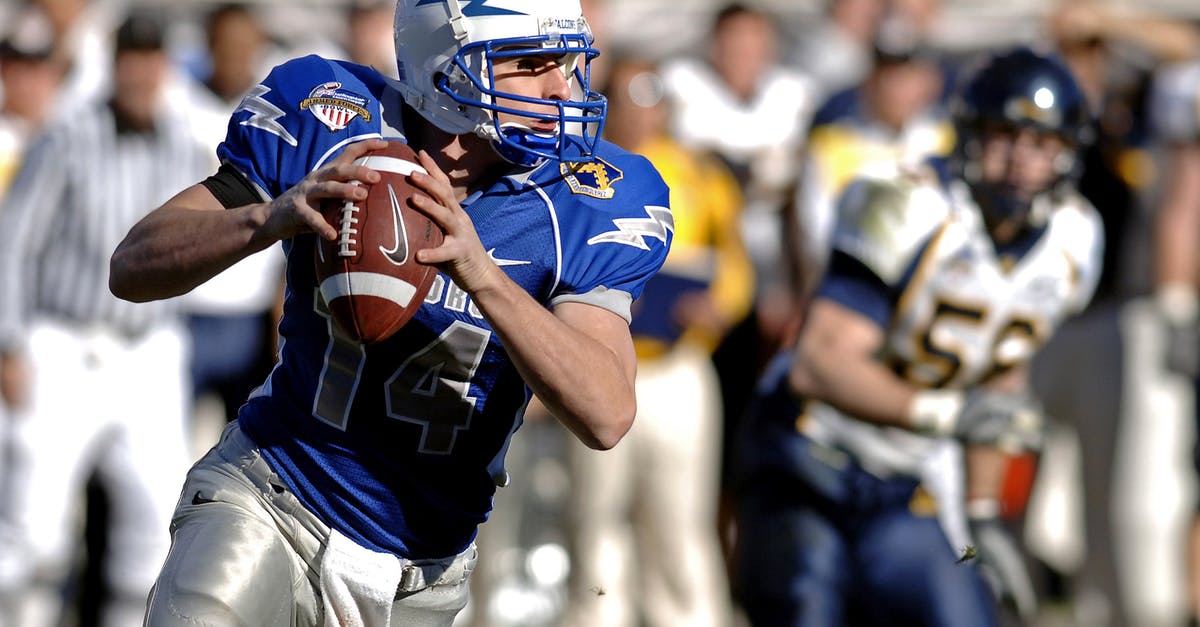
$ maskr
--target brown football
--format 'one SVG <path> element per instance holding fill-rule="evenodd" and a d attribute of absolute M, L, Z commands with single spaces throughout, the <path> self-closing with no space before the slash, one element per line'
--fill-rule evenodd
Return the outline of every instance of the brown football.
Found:
<path fill-rule="evenodd" d="M 350 337 L 362 343 L 373 343 L 387 339 L 408 322 L 422 305 L 438 272 L 435 267 L 418 263 L 415 258 L 417 250 L 438 246 L 443 242 L 444 231 L 423 213 L 409 204 L 410 196 L 419 192 L 406 179 L 412 171 L 424 171 L 412 149 L 403 142 L 391 140 L 385 148 L 367 153 L 356 162 L 381 173 L 381 181 L 369 186 L 366 200 L 327 202 L 322 207 L 323 216 L 339 233 L 334 241 L 319 238 L 314 257 L 320 292 L 335 322 Z"/>

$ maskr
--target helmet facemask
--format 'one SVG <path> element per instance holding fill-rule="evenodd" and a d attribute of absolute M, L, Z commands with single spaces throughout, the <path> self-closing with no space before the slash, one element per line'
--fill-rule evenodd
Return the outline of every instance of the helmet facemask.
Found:
<path fill-rule="evenodd" d="M 1076 148 L 1070 141 L 1052 130 L 1033 125 L 988 121 L 969 130 L 959 129 L 965 135 L 960 146 L 961 176 L 968 186 L 973 199 L 980 208 L 989 230 L 1002 223 L 1022 224 L 1035 228 L 1043 224 L 1047 216 L 1048 205 L 1057 200 L 1062 190 L 1068 187 L 1075 174 Z M 1008 163 L 1014 158 L 1010 155 L 990 157 L 1007 163 L 992 166 L 995 171 L 990 177 L 985 172 L 986 144 L 991 136 L 1005 136 L 1009 152 L 1018 150 L 1016 144 L 1020 141 L 1041 144 L 1052 142 L 1051 147 L 1039 146 L 1033 150 L 1042 151 L 1056 149 L 1045 170 L 1044 181 L 1038 181 L 1036 175 L 1023 174 L 1036 177 L 1024 190 L 1020 181 L 1006 180 L 1005 176 L 1014 166 Z M 1037 167 L 1030 164 L 1044 155 L 1028 154 L 1017 167 Z"/>
<path fill-rule="evenodd" d="M 397 58 L 400 72 L 397 86 L 407 103 L 438 128 L 452 134 L 472 133 L 489 140 L 500 155 L 518 165 L 533 165 L 545 159 L 573 162 L 590 161 L 603 126 L 607 106 L 605 98 L 591 89 L 590 61 L 600 54 L 575 0 L 526 0 L 522 2 L 441 0 L 401 0 L 397 6 L 396 25 Z M 495 64 L 510 57 L 544 56 L 557 58 L 572 90 L 569 99 L 529 97 L 495 89 Z M 553 132 L 536 130 L 521 124 L 500 123 L 500 113 L 554 124 Z M 536 113 L 526 110 L 527 106 L 540 110 Z"/>
<path fill-rule="evenodd" d="M 437 83 L 437 89 L 462 106 L 478 108 L 488 120 L 475 128 L 477 134 L 492 141 L 499 155 L 518 165 L 531 165 L 543 159 L 566 161 L 589 161 L 603 126 L 608 103 L 602 95 L 590 89 L 590 61 L 600 53 L 591 46 L 590 34 L 560 34 L 556 37 L 531 37 L 484 41 L 464 46 L 451 62 L 452 76 L 442 74 Z M 498 90 L 494 87 L 495 65 L 498 60 L 531 55 L 561 58 L 560 67 L 574 91 L 583 94 L 579 99 L 559 100 L 524 96 Z M 556 123 L 557 132 L 551 133 L 538 132 L 523 124 L 499 122 L 500 113 Z M 583 139 L 584 155 L 567 153 L 566 134 L 573 129 Z M 554 113 L 534 112 L 521 107 L 522 104 L 540 108 L 553 107 Z"/>
<path fill-rule="evenodd" d="M 1076 152 L 1089 138 L 1089 115 L 1086 101 L 1069 70 L 1057 58 L 1040 55 L 1026 48 L 1018 48 L 993 58 L 972 76 L 960 93 L 956 103 L 955 120 L 959 139 L 954 157 L 958 173 L 967 184 L 990 229 L 1002 223 L 1035 228 L 1044 223 L 1049 207 L 1078 176 Z M 1049 160 L 1047 181 L 1037 189 L 1022 189 L 1013 181 L 991 180 L 984 176 L 985 149 L 990 136 L 1005 135 L 1012 143 L 1009 150 L 1017 150 L 1018 136 L 1037 143 L 1053 141 L 1061 148 Z M 1020 160 L 1018 167 L 1033 167 L 1028 160 Z M 1049 153 L 1035 153 L 1031 157 L 1039 158 Z M 1038 145 L 1037 150 L 1046 150 L 1046 145 Z"/>

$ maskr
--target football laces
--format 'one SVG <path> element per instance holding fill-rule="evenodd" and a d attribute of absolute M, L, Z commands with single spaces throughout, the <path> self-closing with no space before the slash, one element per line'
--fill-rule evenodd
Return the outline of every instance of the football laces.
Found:
<path fill-rule="evenodd" d="M 355 257 L 358 243 L 357 237 L 358 231 L 357 226 L 359 222 L 358 216 L 359 208 L 353 201 L 345 200 L 342 205 L 340 213 L 337 244 L 339 257 Z"/>

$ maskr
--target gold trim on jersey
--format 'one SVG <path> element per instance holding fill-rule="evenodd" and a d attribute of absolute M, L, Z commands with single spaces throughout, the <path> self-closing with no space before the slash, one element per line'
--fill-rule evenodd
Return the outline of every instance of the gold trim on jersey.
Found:
<path fill-rule="evenodd" d="M 949 228 L 949 221 L 945 221 L 925 249 L 917 263 L 917 267 L 911 279 L 897 302 L 895 317 L 900 318 L 906 313 L 910 300 L 916 297 L 910 296 L 920 290 L 914 289 L 925 283 L 933 265 L 936 251 Z"/>
<path fill-rule="evenodd" d="M 927 281 L 934 268 L 937 251 L 943 238 L 949 230 L 950 221 L 945 221 L 939 228 L 917 262 L 917 266 L 911 278 L 897 302 L 893 319 L 902 319 L 908 314 L 911 307 L 911 301 L 916 298 L 915 294 L 919 293 L 921 288 Z M 921 354 L 919 338 L 913 337 L 914 354 Z M 905 368 L 905 371 L 900 373 L 904 378 L 922 386 L 927 384 L 911 380 Z"/>
<path fill-rule="evenodd" d="M 919 484 L 914 491 L 908 504 L 908 508 L 911 513 L 916 516 L 926 518 L 930 518 L 936 516 L 938 512 L 938 503 L 936 497 L 927 490 L 924 486 Z"/>
<path fill-rule="evenodd" d="M 999 271 L 1006 275 L 1010 275 L 1022 257 L 1007 253 L 999 256 L 997 260 Z"/>
<path fill-rule="evenodd" d="M 794 428 L 798 433 L 807 435 L 807 431 L 811 428 L 814 420 L 809 410 L 811 403 L 807 400 L 800 400 L 800 408 L 794 423 Z"/>
<path fill-rule="evenodd" d="M 1060 250 L 1065 259 L 1068 267 L 1069 280 L 1071 285 L 1071 292 L 1077 291 L 1081 284 L 1082 280 L 1082 273 L 1076 260 L 1072 258 L 1070 252 L 1064 248 Z"/>

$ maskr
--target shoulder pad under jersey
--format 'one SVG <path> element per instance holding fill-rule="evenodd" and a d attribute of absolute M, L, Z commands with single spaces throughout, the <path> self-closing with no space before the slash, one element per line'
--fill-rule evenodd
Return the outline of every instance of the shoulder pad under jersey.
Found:
<path fill-rule="evenodd" d="M 1051 235 L 1071 264 L 1074 271 L 1074 291 L 1070 298 L 1069 308 L 1073 311 L 1081 311 L 1091 300 L 1101 275 L 1104 254 L 1105 238 L 1103 222 L 1099 212 L 1079 193 L 1069 193 L 1059 200 L 1050 218 Z"/>
<path fill-rule="evenodd" d="M 655 273 L 663 263 L 673 235 L 674 223 L 669 204 L 669 191 L 659 173 L 645 157 L 622 150 L 607 142 L 598 143 L 595 161 L 581 164 L 552 164 L 534 177 L 535 182 L 546 186 L 553 199 L 564 248 L 572 252 L 564 256 L 562 274 L 555 298 L 569 298 L 601 287 L 626 291 L 635 299 L 640 295 L 646 279 Z"/>
<path fill-rule="evenodd" d="M 834 235 L 834 247 L 860 261 L 889 285 L 898 281 L 909 266 L 912 259 L 948 219 L 950 208 L 941 188 L 926 177 L 905 173 L 887 177 L 861 177 L 851 182 L 841 197 L 838 206 L 838 222 Z"/>
<path fill-rule="evenodd" d="M 264 80 L 249 91 L 231 117 L 225 140 L 217 150 L 222 162 L 231 164 L 270 197 L 277 196 L 352 142 L 381 135 L 380 95 L 386 93 L 384 77 L 371 68 L 312 55 L 291 60 L 274 68 Z"/>

